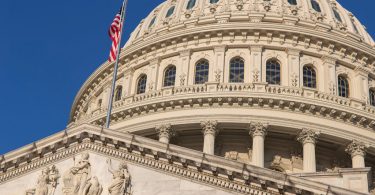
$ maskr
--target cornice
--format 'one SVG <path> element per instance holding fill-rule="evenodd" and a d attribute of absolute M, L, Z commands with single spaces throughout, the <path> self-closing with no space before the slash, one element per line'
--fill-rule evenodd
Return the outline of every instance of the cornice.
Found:
<path fill-rule="evenodd" d="M 65 137 L 70 141 L 64 145 L 62 140 L 58 144 L 55 151 L 51 150 L 53 145 L 47 145 L 41 149 L 45 152 L 37 155 L 35 153 L 23 152 L 19 158 L 11 161 L 6 160 L 1 164 L 0 183 L 3 183 L 26 174 L 32 171 L 57 162 L 70 158 L 79 153 L 86 151 L 94 152 L 99 154 L 126 161 L 132 164 L 144 167 L 167 174 L 207 185 L 233 193 L 242 194 L 266 193 L 269 194 L 281 194 L 285 193 L 300 194 L 300 192 L 311 193 L 323 193 L 328 189 L 337 194 L 347 195 L 362 194 L 353 191 L 316 182 L 274 171 L 214 156 L 168 144 L 164 144 L 150 139 L 126 133 L 117 132 L 107 129 L 103 129 L 99 131 L 94 127 L 86 126 L 95 130 L 84 130 L 86 127 L 79 127 L 82 129 L 73 133 L 68 130 L 57 134 L 51 137 L 52 140 L 61 139 L 59 135 L 67 132 L 70 136 Z M 35 157 L 29 161 L 25 160 L 27 155 Z"/>
<path fill-rule="evenodd" d="M 216 92 L 212 91 L 208 92 L 206 86 L 190 86 L 174 88 L 169 96 L 164 95 L 163 90 L 152 92 L 141 96 L 127 97 L 121 102 L 116 102 L 114 106 L 112 118 L 113 124 L 129 119 L 159 112 L 165 112 L 165 110 L 175 110 L 182 109 L 196 105 L 200 107 L 204 105 L 211 107 L 233 106 L 250 107 L 257 107 L 265 109 L 272 109 L 310 115 L 317 117 L 323 117 L 338 122 L 348 124 L 368 130 L 374 131 L 375 125 L 375 108 L 370 108 L 362 105 L 365 104 L 354 100 L 314 91 L 298 88 L 278 86 L 269 86 L 266 84 L 250 84 L 218 84 Z M 77 124 L 84 123 L 89 123 L 98 125 L 102 125 L 106 113 L 104 112 L 88 117 L 76 122 Z M 195 91 L 196 93 L 190 95 L 189 91 Z"/>

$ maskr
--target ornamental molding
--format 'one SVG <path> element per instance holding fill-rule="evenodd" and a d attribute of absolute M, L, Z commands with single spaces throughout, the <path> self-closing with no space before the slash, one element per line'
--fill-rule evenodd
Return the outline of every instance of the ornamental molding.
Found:
<path fill-rule="evenodd" d="M 317 132 L 311 129 L 303 128 L 299 133 L 297 136 L 297 141 L 298 141 L 303 144 L 311 143 L 315 145 L 317 141 L 318 137 L 319 139 L 320 132 Z"/>
<path fill-rule="evenodd" d="M 159 138 L 168 138 L 166 139 L 170 140 L 170 138 L 176 135 L 176 134 L 171 125 L 172 124 L 163 124 L 161 125 L 160 125 L 156 127 L 155 128 L 157 135 L 158 133 Z"/>
<path fill-rule="evenodd" d="M 345 152 L 346 152 L 350 155 L 351 155 L 352 158 L 358 155 L 364 157 L 365 157 L 366 153 L 366 148 L 368 147 L 365 143 L 355 140 L 354 140 L 346 147 Z"/>
<path fill-rule="evenodd" d="M 206 121 L 202 121 L 201 124 L 202 132 L 204 135 L 204 136 L 208 135 L 212 135 L 215 136 L 219 133 L 219 129 L 217 128 L 218 124 L 218 122 L 213 120 L 208 120 Z"/>
<path fill-rule="evenodd" d="M 360 193 L 338 187 L 330 186 L 298 177 L 238 162 L 227 160 L 220 157 L 209 155 L 172 145 L 168 145 L 143 137 L 130 134 L 113 131 L 109 129 L 101 129 L 87 125 L 75 129 L 67 130 L 69 135 L 64 138 L 69 142 L 62 141 L 60 133 L 50 137 L 48 143 L 43 143 L 44 147 L 40 148 L 43 153 L 37 154 L 29 150 L 23 151 L 16 151 L 18 157 L 13 160 L 7 160 L 1 165 L 0 184 L 7 182 L 21 176 L 50 165 L 62 160 L 70 159 L 79 154 L 82 155 L 83 162 L 87 161 L 88 153 L 92 152 L 122 161 L 124 163 L 140 166 L 183 179 L 211 186 L 211 187 L 238 194 L 261 194 L 265 193 L 273 195 L 287 193 L 291 194 L 310 193 L 325 193 L 325 190 L 329 187 L 331 191 L 337 194 L 348 195 L 360 194 Z M 31 161 L 26 160 L 29 156 L 33 156 Z M 56 148 L 55 152 L 51 152 L 51 148 Z"/>
<path fill-rule="evenodd" d="M 250 83 L 248 84 L 216 84 L 216 92 L 211 91 L 209 96 L 206 85 L 183 86 L 164 90 L 172 90 L 170 94 L 166 95 L 162 90 L 149 92 L 145 94 L 136 96 L 130 96 L 121 101 L 115 102 L 112 118 L 113 124 L 132 118 L 141 117 L 148 114 L 154 114 L 158 112 L 162 112 L 182 109 L 189 107 L 197 109 L 203 106 L 214 107 L 231 106 L 249 108 L 256 107 L 280 110 L 290 112 L 295 112 L 301 114 L 305 114 L 341 122 L 373 131 L 375 128 L 375 119 L 372 114 L 375 114 L 375 108 L 368 106 L 362 106 L 366 104 L 353 99 L 343 98 L 336 96 L 307 89 L 279 86 L 275 86 L 259 83 Z M 104 110 L 92 116 L 84 117 L 74 124 L 77 125 L 84 123 L 89 123 L 101 126 L 104 123 L 106 114 Z M 182 99 L 177 99 L 172 95 L 181 95 L 185 94 Z M 244 93 L 238 97 L 238 95 L 227 97 L 232 93 Z M 281 96 L 285 97 L 287 94 L 288 98 L 280 100 Z M 366 119 L 359 123 L 360 118 Z M 190 91 L 196 91 L 192 95 Z M 196 96 L 201 93 L 202 97 Z M 302 99 L 299 97 L 309 97 Z M 263 93 L 260 97 L 259 92 Z M 162 100 L 158 99 L 163 96 Z M 334 113 L 330 112 L 335 109 Z M 315 101 L 310 101 L 315 98 Z"/>
<path fill-rule="evenodd" d="M 267 135 L 268 123 L 255 122 L 251 122 L 249 126 L 249 131 L 250 129 L 249 134 L 253 137 L 260 136 L 264 138 Z"/>

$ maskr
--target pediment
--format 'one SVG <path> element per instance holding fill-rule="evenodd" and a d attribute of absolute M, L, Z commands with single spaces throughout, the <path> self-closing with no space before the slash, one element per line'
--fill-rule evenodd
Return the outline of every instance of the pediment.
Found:
<path fill-rule="evenodd" d="M 232 161 L 219 157 L 204 154 L 200 152 L 177 146 L 164 144 L 157 141 L 127 133 L 104 129 L 89 125 L 83 125 L 59 133 L 52 136 L 3 156 L 1 164 L 0 183 L 0 194 L 15 195 L 23 194 L 32 195 L 48 195 L 52 193 L 56 195 L 106 195 L 129 194 L 136 195 L 169 194 L 214 194 L 218 195 L 233 194 L 298 194 L 327 193 L 327 189 L 336 194 L 361 194 L 348 190 L 331 186 L 278 172 L 238 162 Z M 124 187 L 128 193 L 123 192 Z"/>

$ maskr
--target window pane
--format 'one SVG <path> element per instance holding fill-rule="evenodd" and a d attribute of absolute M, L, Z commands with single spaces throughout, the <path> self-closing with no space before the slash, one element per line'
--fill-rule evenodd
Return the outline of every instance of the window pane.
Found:
<path fill-rule="evenodd" d="M 115 101 L 117 101 L 121 100 L 122 94 L 122 86 L 118 86 L 120 87 L 117 87 L 115 95 Z"/>
<path fill-rule="evenodd" d="M 315 70 L 312 67 L 306 66 L 303 69 L 303 83 L 304 87 L 315 88 L 316 88 L 316 74 Z"/>
<path fill-rule="evenodd" d="M 267 81 L 269 85 L 270 84 L 280 85 L 281 81 L 280 70 L 280 64 L 275 60 L 268 60 L 266 66 L 266 83 Z"/>
<path fill-rule="evenodd" d="M 174 12 L 175 8 L 175 6 L 172 7 L 168 9 L 170 10 L 167 11 L 166 18 L 170 17 Z"/>
<path fill-rule="evenodd" d="M 154 17 L 151 21 L 149 25 L 149 28 L 153 27 L 155 23 L 156 19 L 156 17 Z"/>
<path fill-rule="evenodd" d="M 174 86 L 175 84 L 176 71 L 176 67 L 174 66 L 170 66 L 165 70 L 164 77 L 164 87 L 170 86 Z"/>
<path fill-rule="evenodd" d="M 186 10 L 187 9 L 190 10 L 191 9 L 195 6 L 196 0 L 189 0 L 187 6 Z"/>
<path fill-rule="evenodd" d="M 238 83 L 244 82 L 244 60 L 242 58 L 236 57 L 238 58 L 233 58 L 230 62 L 230 77 L 229 82 Z"/>
<path fill-rule="evenodd" d="M 336 19 L 340 22 L 342 22 L 341 16 L 340 15 L 336 9 L 333 9 L 333 12 Z"/>
<path fill-rule="evenodd" d="M 145 93 L 146 89 L 147 80 L 147 76 L 145 75 L 141 75 L 138 81 L 137 88 L 137 94 L 140 94 Z"/>
<path fill-rule="evenodd" d="M 311 0 L 312 7 L 315 11 L 320 12 L 321 12 L 321 9 L 319 3 L 315 0 Z"/>
<path fill-rule="evenodd" d="M 288 0 L 288 3 L 291 5 L 297 5 L 297 0 Z"/>
<path fill-rule="evenodd" d="M 201 60 L 196 64 L 195 73 L 195 84 L 203 84 L 207 82 L 208 81 L 209 67 L 209 62 L 206 60 Z"/>
<path fill-rule="evenodd" d="M 338 95 L 342 97 L 349 97 L 349 85 L 348 81 L 345 77 L 341 76 L 339 76 L 338 79 Z"/>
<path fill-rule="evenodd" d="M 371 105 L 374 106 L 375 106 L 375 90 L 371 89 L 370 88 L 369 95 L 369 100 Z"/>

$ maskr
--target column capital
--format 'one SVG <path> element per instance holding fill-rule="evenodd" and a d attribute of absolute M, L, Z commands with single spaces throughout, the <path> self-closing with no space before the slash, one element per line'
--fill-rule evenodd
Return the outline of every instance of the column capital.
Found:
<path fill-rule="evenodd" d="M 366 145 L 363 143 L 356 140 L 354 140 L 346 147 L 345 152 L 346 152 L 352 156 L 350 157 L 353 157 L 359 155 L 364 157 L 366 153 Z"/>
<path fill-rule="evenodd" d="M 320 132 L 317 132 L 311 129 L 303 128 L 299 133 L 297 136 L 297 141 L 298 141 L 303 144 L 307 143 L 311 143 L 315 144 L 316 143 L 318 138 L 320 134 Z"/>
<path fill-rule="evenodd" d="M 213 120 L 208 120 L 206 121 L 202 121 L 201 124 L 202 131 L 204 135 L 211 134 L 215 136 L 218 134 L 219 130 L 217 127 L 218 123 L 217 121 Z"/>
<path fill-rule="evenodd" d="M 268 127 L 268 123 L 255 122 L 251 122 L 249 126 L 250 131 L 249 133 L 252 137 L 259 136 L 265 137 L 267 134 Z"/>
<path fill-rule="evenodd" d="M 175 136 L 175 133 L 173 129 L 172 128 L 171 124 L 161 124 L 163 125 L 156 126 L 155 129 L 158 134 L 159 138 L 167 138 L 168 140 L 172 137 Z"/>

